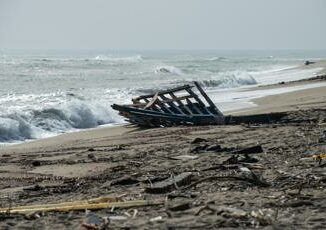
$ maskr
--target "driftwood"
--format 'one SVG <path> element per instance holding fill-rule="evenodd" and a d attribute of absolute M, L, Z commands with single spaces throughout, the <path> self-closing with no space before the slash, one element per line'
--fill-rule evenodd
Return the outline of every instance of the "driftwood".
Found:
<path fill-rule="evenodd" d="M 259 153 L 263 153 L 263 149 L 261 145 L 257 145 L 255 146 L 249 147 L 238 150 L 231 152 L 234 154 L 243 154 L 247 155 L 248 154 Z"/>
<path fill-rule="evenodd" d="M 193 176 L 191 172 L 185 172 L 173 177 L 167 179 L 163 181 L 155 183 L 150 186 L 145 188 L 145 191 L 148 193 L 164 193 L 169 192 L 174 189 L 176 189 L 180 186 L 190 184 L 192 176 Z"/>
<path fill-rule="evenodd" d="M 4 208 L 0 208 L 0 213 L 8 213 L 6 214 L 15 213 L 22 213 L 41 212 L 58 211 L 63 212 L 67 212 L 75 210 L 95 210 L 114 207 L 117 208 L 129 208 L 134 207 L 156 205 L 163 204 L 165 200 L 143 200 L 123 201 L 119 198 L 111 197 L 100 197 L 94 199 L 78 201 L 68 202 L 53 204 L 47 204 L 33 205 L 13 207 Z"/>

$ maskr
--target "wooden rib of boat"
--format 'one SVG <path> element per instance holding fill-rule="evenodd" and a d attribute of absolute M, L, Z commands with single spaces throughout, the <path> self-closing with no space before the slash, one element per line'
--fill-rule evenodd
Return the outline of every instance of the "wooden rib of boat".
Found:
<path fill-rule="evenodd" d="M 112 108 L 119 111 L 119 114 L 127 118 L 129 122 L 142 126 L 153 127 L 160 127 L 180 125 L 197 125 L 220 124 L 224 124 L 224 116 L 220 110 L 215 105 L 196 81 L 193 85 L 186 85 L 166 90 L 159 91 L 153 94 L 143 95 L 132 99 L 133 104 L 127 105 L 121 105 L 113 104 Z M 197 88 L 201 95 L 201 99 L 193 90 L 194 86 Z"/>
<path fill-rule="evenodd" d="M 199 84 L 197 81 L 192 85 L 186 85 L 166 90 L 159 91 L 153 94 L 143 95 L 132 99 L 132 104 L 124 105 L 113 104 L 112 108 L 119 111 L 120 115 L 125 117 L 128 122 L 144 127 L 164 127 L 182 125 L 219 125 L 228 124 L 251 123 L 259 122 L 264 123 L 269 122 L 284 116 L 285 114 L 280 113 L 276 114 L 268 114 L 245 116 L 224 116 L 222 112 L 218 109 Z M 195 93 L 193 89 L 194 87 L 198 89 L 199 95 Z"/>

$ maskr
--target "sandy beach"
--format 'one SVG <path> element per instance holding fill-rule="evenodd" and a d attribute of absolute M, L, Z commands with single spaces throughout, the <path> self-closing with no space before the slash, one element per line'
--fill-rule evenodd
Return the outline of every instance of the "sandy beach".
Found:
<path fill-rule="evenodd" d="M 0 230 L 53 230 L 62 229 L 91 230 L 132 229 L 161 230 L 206 229 L 326 229 L 326 57 L 326 0 L 302 1 L 192 1 L 188 0 L 170 1 L 62 1 L 26 1 L 0 1 Z"/>
<path fill-rule="evenodd" d="M 234 227 L 251 228 L 255 227 L 300 229 L 305 228 L 322 229 L 326 222 L 326 185 L 325 162 L 317 163 L 310 155 L 326 152 L 326 86 L 255 99 L 256 107 L 245 110 L 232 112 L 234 115 L 279 112 L 286 112 L 286 117 L 274 123 L 262 124 L 248 124 L 228 126 L 207 126 L 142 129 L 129 125 L 101 128 L 66 134 L 50 138 L 0 148 L 0 206 L 4 208 L 12 206 L 63 202 L 94 198 L 102 196 L 121 197 L 125 200 L 148 199 L 146 200 L 166 199 L 165 204 L 123 209 L 101 209 L 97 211 L 91 211 L 103 227 L 115 228 L 165 229 Z M 0 214 L 0 229 L 27 227 L 32 229 L 46 226 L 50 229 L 57 228 L 81 228 L 81 223 L 89 221 L 85 211 L 34 213 L 26 215 L 14 214 Z M 154 192 L 150 188 L 157 183 L 168 180 L 188 172 L 187 180 L 181 184 Z M 242 155 L 241 150 L 253 146 L 262 146 L 262 151 Z M 285 84 L 286 86 L 316 83 L 315 79 Z M 284 87 L 284 84 L 279 84 L 265 87 Z"/>

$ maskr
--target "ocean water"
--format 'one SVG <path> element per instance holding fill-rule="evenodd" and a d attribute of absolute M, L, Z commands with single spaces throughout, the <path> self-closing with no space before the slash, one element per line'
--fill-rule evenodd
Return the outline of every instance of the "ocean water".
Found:
<path fill-rule="evenodd" d="M 87 51 L 81 52 L 71 51 L 59 52 L 47 51 L 42 52 L 2 51 L 0 55 L 0 142 L 10 143 L 53 136 L 61 133 L 96 127 L 100 125 L 121 123 L 125 121 L 109 106 L 114 103 L 128 103 L 133 96 L 188 83 L 195 80 L 200 82 L 207 91 L 215 93 L 214 99 L 219 107 L 223 95 L 232 95 L 227 101 L 234 106 L 231 108 L 224 104 L 221 109 L 225 111 L 237 109 L 232 102 L 245 95 L 236 92 L 239 88 L 273 83 L 310 77 L 317 73 L 320 69 L 301 70 L 293 68 L 302 64 L 306 60 L 317 60 L 326 58 L 326 51 L 280 51 L 276 52 L 264 51 L 186 51 L 182 52 L 166 51 L 132 51 L 128 52 L 108 51 Z M 216 92 L 221 96 L 216 98 Z"/>

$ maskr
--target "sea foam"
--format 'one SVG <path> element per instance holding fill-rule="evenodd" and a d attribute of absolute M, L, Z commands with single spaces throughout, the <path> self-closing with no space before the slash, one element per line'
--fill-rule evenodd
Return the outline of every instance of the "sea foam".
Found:
<path fill-rule="evenodd" d="M 123 57 L 119 57 L 104 55 L 99 55 L 95 57 L 91 60 L 101 61 L 116 62 L 139 62 L 143 60 L 142 56 L 140 55 L 131 56 Z"/>
<path fill-rule="evenodd" d="M 0 142 L 17 141 L 22 141 L 28 139 L 35 139 L 53 135 L 73 130 L 90 128 L 105 124 L 123 122 L 112 109 L 94 102 L 88 102 L 75 99 L 73 100 L 54 107 L 47 107 L 40 109 L 34 109 L 26 110 L 9 114 L 2 114 L 0 117 Z"/>
<path fill-rule="evenodd" d="M 176 67 L 172 66 L 160 66 L 156 67 L 156 68 L 154 72 L 157 74 L 161 73 L 166 74 L 179 75 L 183 75 L 183 74 L 182 70 Z"/>

